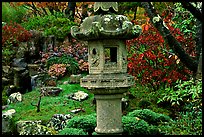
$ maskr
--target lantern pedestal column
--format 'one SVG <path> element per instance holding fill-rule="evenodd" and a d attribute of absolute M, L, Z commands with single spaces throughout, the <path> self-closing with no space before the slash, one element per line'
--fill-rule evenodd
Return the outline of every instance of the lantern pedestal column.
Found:
<path fill-rule="evenodd" d="M 110 95 L 95 95 L 97 112 L 97 126 L 95 129 L 96 133 L 101 134 L 122 134 L 123 130 L 122 125 L 122 113 L 121 100 L 123 96 L 123 94 L 114 94 Z"/>

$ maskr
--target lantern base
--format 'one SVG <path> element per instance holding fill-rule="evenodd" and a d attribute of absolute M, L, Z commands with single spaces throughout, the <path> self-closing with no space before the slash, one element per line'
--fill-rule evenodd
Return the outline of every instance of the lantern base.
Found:
<path fill-rule="evenodd" d="M 80 79 L 80 85 L 85 88 L 90 89 L 91 89 L 94 94 L 114 94 L 123 93 L 126 91 L 122 90 L 131 87 L 134 83 L 134 77 L 125 73 L 121 74 L 119 73 L 117 74 L 94 74 L 88 75 Z"/>

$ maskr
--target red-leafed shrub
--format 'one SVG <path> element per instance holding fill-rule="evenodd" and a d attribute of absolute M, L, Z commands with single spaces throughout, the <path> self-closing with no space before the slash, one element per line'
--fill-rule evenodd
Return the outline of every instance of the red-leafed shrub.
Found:
<path fill-rule="evenodd" d="M 14 46 L 18 46 L 18 43 L 21 42 L 25 42 L 29 40 L 31 38 L 32 34 L 28 31 L 24 29 L 21 25 L 14 22 L 15 23 L 10 22 L 10 23 L 3 26 L 2 29 L 2 46 L 4 46 L 8 43 L 10 43 Z"/>
<path fill-rule="evenodd" d="M 128 73 L 135 76 L 135 80 L 143 85 L 147 84 L 147 85 L 155 90 L 159 89 L 161 86 L 170 85 L 170 86 L 174 83 L 179 79 L 184 80 L 188 80 L 192 72 L 185 67 L 180 61 L 179 59 L 173 52 L 165 42 L 163 38 L 157 30 L 153 25 L 149 23 L 145 23 L 142 27 L 143 27 L 143 33 L 137 38 L 127 41 L 126 43 L 128 51 Z M 174 28 L 170 25 L 170 21 L 167 16 L 164 20 L 172 34 L 180 43 L 188 54 L 195 57 L 195 43 L 191 36 L 186 37 L 181 33 L 179 29 Z"/>
<path fill-rule="evenodd" d="M 18 48 L 19 43 L 22 42 L 26 42 L 31 38 L 32 34 L 28 31 L 26 30 L 20 25 L 19 24 L 10 22 L 11 23 L 6 24 L 3 26 L 2 27 L 2 64 L 5 65 L 10 65 L 11 62 L 13 58 L 15 58 L 16 53 Z"/>

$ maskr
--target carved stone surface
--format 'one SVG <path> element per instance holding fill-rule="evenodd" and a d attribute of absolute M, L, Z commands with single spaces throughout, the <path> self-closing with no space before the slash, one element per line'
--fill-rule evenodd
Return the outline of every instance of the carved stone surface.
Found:
<path fill-rule="evenodd" d="M 119 134 L 123 132 L 122 123 L 122 114 L 121 99 L 123 95 L 121 94 L 118 94 L 114 95 L 95 95 L 97 107 L 97 126 L 95 129 L 96 132 L 100 134 Z"/>
<path fill-rule="evenodd" d="M 99 10 L 105 11 L 109 11 L 111 7 L 115 12 L 118 12 L 118 6 L 117 2 L 95 2 L 94 7 L 94 12 L 97 12 Z"/>
<path fill-rule="evenodd" d="M 134 83 L 133 77 L 130 75 L 123 73 L 125 74 L 118 74 L 112 75 L 114 74 L 98 75 L 87 75 L 87 76 L 82 78 L 81 81 L 81 86 L 89 89 L 114 89 L 123 88 L 127 88 L 133 85 Z M 105 90 L 103 92 L 104 94 L 108 94 L 110 92 L 106 93 Z M 97 92 L 93 92 L 96 94 L 96 93 L 101 94 L 103 94 L 99 92 L 101 91 Z M 121 91 L 119 90 L 117 90 L 116 93 Z"/>
<path fill-rule="evenodd" d="M 85 18 L 83 22 L 80 27 L 76 26 L 73 26 L 71 29 L 71 35 L 77 39 L 84 40 L 105 39 L 104 38 L 108 39 L 112 37 L 116 38 L 125 39 L 131 39 L 139 36 L 142 30 L 140 26 L 138 25 L 134 25 L 130 22 L 126 16 L 120 15 L 110 14 L 112 15 L 106 14 L 108 15 L 102 15 L 104 16 L 98 15 L 92 16 Z"/>

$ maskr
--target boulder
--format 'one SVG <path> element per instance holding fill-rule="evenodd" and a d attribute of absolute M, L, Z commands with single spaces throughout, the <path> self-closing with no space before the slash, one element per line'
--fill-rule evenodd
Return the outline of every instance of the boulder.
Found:
<path fill-rule="evenodd" d="M 28 64 L 26 63 L 24 58 L 14 58 L 13 61 L 13 65 L 12 63 L 13 67 L 26 68 L 28 67 Z"/>
<path fill-rule="evenodd" d="M 13 124 L 15 124 L 11 122 L 13 122 L 13 116 L 16 112 L 15 109 L 11 109 L 9 110 L 8 110 L 2 113 L 2 134 L 5 135 L 11 135 L 14 131 L 14 127 Z"/>
<path fill-rule="evenodd" d="M 42 121 L 40 120 L 36 120 L 38 121 L 18 121 L 16 125 L 18 134 L 21 135 L 55 135 L 56 133 L 56 131 L 43 125 L 41 125 Z"/>
<path fill-rule="evenodd" d="M 7 103 L 8 105 L 12 103 L 21 102 L 22 100 L 22 94 L 19 92 L 15 93 L 12 93 L 9 97 L 7 101 Z"/>
<path fill-rule="evenodd" d="M 82 75 L 80 74 L 76 75 L 71 75 L 70 78 L 70 83 L 75 84 L 81 83 L 80 82 L 81 77 L 82 79 Z"/>
<path fill-rule="evenodd" d="M 39 70 L 40 66 L 39 64 L 28 64 L 28 68 L 30 76 L 32 76 L 37 75 Z"/>
<path fill-rule="evenodd" d="M 22 94 L 26 92 L 26 91 L 30 91 L 32 90 L 31 83 L 31 78 L 29 74 L 29 72 L 26 68 L 18 67 L 14 67 L 14 85 L 18 88 L 19 88 Z"/>
<path fill-rule="evenodd" d="M 41 90 L 41 94 L 44 96 L 58 96 L 60 92 L 64 91 L 63 90 L 62 88 L 56 87 L 42 87 Z"/>
<path fill-rule="evenodd" d="M 66 127 L 66 124 L 68 120 L 72 118 L 73 117 L 69 114 L 54 114 L 49 122 L 48 121 L 47 127 L 49 127 L 55 129 L 57 131 L 58 131 Z"/>
<path fill-rule="evenodd" d="M 9 96 L 13 93 L 16 93 L 17 91 L 16 87 L 13 85 L 12 85 L 8 86 L 8 88 L 6 90 L 6 95 Z"/>
<path fill-rule="evenodd" d="M 3 77 L 2 78 L 2 85 L 5 86 L 9 84 L 11 80 L 7 78 Z M 2 89 L 3 89 L 3 88 L 2 87 Z"/>
<path fill-rule="evenodd" d="M 4 73 L 9 73 L 9 72 L 11 68 L 10 66 L 2 66 L 2 69 Z"/>
<path fill-rule="evenodd" d="M 88 98 L 88 94 L 83 91 L 79 91 L 75 93 L 74 93 L 72 97 L 71 98 L 78 101 L 82 101 Z"/>

